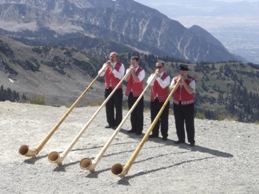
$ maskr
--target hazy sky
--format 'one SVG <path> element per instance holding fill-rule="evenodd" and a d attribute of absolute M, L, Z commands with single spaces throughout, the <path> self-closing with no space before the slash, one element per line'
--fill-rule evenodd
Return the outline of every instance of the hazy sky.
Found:
<path fill-rule="evenodd" d="M 255 2 L 259 2 L 259 0 L 205 0 L 208 1 L 215 1 L 230 2 L 238 2 L 242 1 Z M 157 2 L 155 3 L 160 2 L 161 2 L 161 0 L 151 0 L 147 1 L 151 3 L 153 2 Z M 140 3 L 143 2 L 148 2 L 145 0 L 133 0 Z M 164 1 L 166 2 L 170 1 L 170 0 L 166 0 L 168 1 Z M 172 1 L 174 0 L 171 0 Z"/>
<path fill-rule="evenodd" d="M 214 0 L 216 1 L 229 2 L 236 2 L 245 1 L 254 2 L 258 2 L 259 0 Z"/>
<path fill-rule="evenodd" d="M 259 2 L 259 0 L 208 0 L 203 4 L 201 4 L 202 0 L 197 1 L 199 3 L 193 3 L 196 1 L 189 0 L 167 0 L 163 1 L 159 0 L 133 0 L 147 6 L 155 9 L 166 15 L 170 18 L 178 21 L 186 27 L 190 27 L 193 25 L 198 25 L 208 30 L 213 29 L 220 27 L 226 27 L 239 25 L 254 26 L 254 25 L 259 26 L 259 19 L 258 14 L 254 14 L 248 11 L 247 10 L 248 6 L 246 6 L 246 10 L 239 7 L 235 5 L 231 6 L 225 6 L 221 3 L 246 2 Z M 175 5 L 178 9 L 174 10 Z M 249 9 L 253 10 L 252 5 Z M 258 7 L 254 9 L 258 9 Z"/>

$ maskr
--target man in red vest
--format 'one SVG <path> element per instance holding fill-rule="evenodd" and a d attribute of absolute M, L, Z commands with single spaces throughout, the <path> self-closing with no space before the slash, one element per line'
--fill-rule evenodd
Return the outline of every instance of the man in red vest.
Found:
<path fill-rule="evenodd" d="M 154 120 L 164 103 L 166 99 L 168 96 L 169 92 L 170 76 L 164 72 L 164 63 L 162 62 L 157 62 L 155 68 L 156 66 L 156 69 L 154 73 L 150 75 L 147 81 L 147 82 L 151 87 L 152 85 L 151 91 L 151 95 L 150 100 L 151 100 L 150 104 L 151 114 L 151 123 Z M 162 140 L 166 141 L 168 136 L 168 120 L 169 108 L 169 104 L 168 102 L 160 117 L 158 121 L 154 127 L 152 133 L 149 137 L 152 138 L 158 138 L 159 134 L 159 126 L 161 126 L 161 130 Z M 153 79 L 155 75 L 156 79 Z"/>
<path fill-rule="evenodd" d="M 181 64 L 180 67 L 180 75 L 175 76 L 172 80 L 170 87 L 170 89 L 172 89 L 176 83 L 179 78 L 180 80 L 180 84 L 178 88 L 176 90 L 173 96 L 173 107 L 175 120 L 176 130 L 178 138 L 178 141 L 174 142 L 177 144 L 185 143 L 185 130 L 184 125 L 185 123 L 188 141 L 190 143 L 190 147 L 195 145 L 194 135 L 195 137 L 194 118 L 194 97 L 196 82 L 196 80 L 188 74 L 189 69 L 187 65 Z"/>
<path fill-rule="evenodd" d="M 102 72 L 101 76 L 104 76 L 105 84 L 105 99 L 107 98 L 123 77 L 125 72 L 125 68 L 123 64 L 122 63 L 118 61 L 118 54 L 115 52 L 111 52 L 109 56 L 110 60 L 103 64 L 103 66 L 107 66 L 107 68 Z M 122 83 L 118 88 L 106 104 L 106 116 L 108 124 L 105 128 L 112 128 L 114 129 L 121 123 L 122 119 L 122 102 L 123 98 Z M 114 108 L 115 110 L 117 112 L 114 112 Z"/>
<path fill-rule="evenodd" d="M 138 98 L 142 92 L 143 90 L 143 86 L 145 74 L 145 70 L 139 66 L 139 59 L 137 56 L 133 56 L 132 58 L 131 56 L 131 64 L 126 73 L 126 75 L 128 71 L 132 72 L 128 74 L 128 75 L 125 79 L 126 82 L 127 80 L 126 96 L 128 96 L 128 105 L 129 109 L 131 108 Z M 131 119 L 131 123 L 132 129 L 127 132 L 129 133 L 136 133 L 136 135 L 141 135 L 143 130 L 143 122 L 144 100 L 143 95 L 141 99 L 138 103 L 134 110 L 132 111 L 130 121 Z"/>

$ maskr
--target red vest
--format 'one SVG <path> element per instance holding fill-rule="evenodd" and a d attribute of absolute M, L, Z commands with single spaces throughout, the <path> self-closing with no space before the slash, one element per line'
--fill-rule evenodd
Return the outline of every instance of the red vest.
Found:
<path fill-rule="evenodd" d="M 130 77 L 131 78 L 129 78 L 126 90 L 126 96 L 129 96 L 130 92 L 132 92 L 134 97 L 136 97 L 140 96 L 141 92 L 142 94 L 143 88 L 143 84 L 144 80 L 143 80 L 140 82 L 134 82 L 134 80 L 131 74 Z M 137 77 L 138 75 L 143 69 L 144 68 L 139 67 L 137 71 L 135 73 Z"/>
<path fill-rule="evenodd" d="M 174 104 L 179 104 L 180 100 L 181 101 L 181 105 L 186 105 L 193 104 L 194 102 L 194 94 L 189 94 L 184 87 L 185 86 L 179 86 L 175 92 L 173 98 L 173 99 Z M 194 78 L 188 75 L 186 79 L 185 80 L 186 84 L 189 85 L 191 81 L 195 80 Z M 175 79 L 175 83 L 178 81 L 176 80 L 180 77 L 178 74 L 177 79 Z"/>
<path fill-rule="evenodd" d="M 154 84 L 151 89 L 151 95 L 150 99 L 152 102 L 156 99 L 154 98 L 158 98 L 159 102 L 165 102 L 166 98 L 168 97 L 169 91 L 169 86 L 168 86 L 164 88 L 163 89 L 155 78 Z M 167 78 L 168 74 L 164 73 L 163 72 L 163 76 L 160 78 L 163 80 Z"/>
<path fill-rule="evenodd" d="M 110 68 L 107 68 L 105 72 L 104 81 L 105 79 L 105 88 L 107 89 L 111 87 L 113 90 L 121 80 L 121 79 L 115 77 Z M 116 71 L 120 71 L 119 70 L 122 64 L 119 62 L 117 62 L 114 68 Z M 122 88 L 122 84 L 119 84 L 121 85 L 117 88 Z"/>

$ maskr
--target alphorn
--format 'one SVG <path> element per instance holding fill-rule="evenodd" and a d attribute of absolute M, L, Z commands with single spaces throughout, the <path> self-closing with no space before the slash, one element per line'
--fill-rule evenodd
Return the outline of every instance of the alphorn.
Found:
<path fill-rule="evenodd" d="M 103 106 L 105 105 L 115 92 L 116 90 L 122 83 L 126 77 L 130 72 L 129 70 L 127 74 L 125 74 L 125 75 L 116 86 L 110 94 L 104 101 L 93 115 L 90 119 L 84 126 L 80 131 L 78 134 L 63 153 L 62 156 L 56 151 L 49 153 L 48 157 L 48 161 L 52 163 L 55 163 L 59 165 L 62 165 L 62 163 L 65 158 L 70 151 L 81 136 L 86 130 L 90 124 L 96 116 L 100 111 Z"/>
<path fill-rule="evenodd" d="M 104 154 L 112 142 L 113 140 L 119 132 L 122 126 L 131 113 L 135 108 L 148 88 L 149 86 L 155 78 L 155 76 L 154 76 L 150 83 L 146 86 L 131 108 L 126 115 L 114 132 L 110 138 L 106 143 L 102 149 L 93 161 L 89 158 L 85 158 L 80 161 L 80 168 L 82 169 L 86 169 L 90 171 L 90 172 L 94 172 L 96 167 Z"/>
<path fill-rule="evenodd" d="M 103 66 L 96 77 L 93 80 L 78 98 L 71 106 L 64 115 L 59 121 L 47 135 L 43 140 L 38 146 L 38 147 L 31 149 L 30 150 L 28 145 L 22 145 L 19 149 L 19 153 L 24 156 L 31 157 L 35 157 L 42 149 L 51 137 L 71 112 L 74 108 L 80 101 L 86 93 L 91 87 L 94 83 L 100 76 L 103 71 L 104 71 L 107 66 L 108 65 L 104 66 Z"/>
<path fill-rule="evenodd" d="M 148 138 L 150 134 L 157 122 L 166 106 L 170 99 L 173 93 L 175 92 L 179 85 L 180 81 L 180 79 L 179 78 L 176 84 L 172 90 L 170 92 L 166 100 L 160 110 L 151 124 L 151 125 L 142 139 L 140 143 L 133 153 L 129 160 L 128 161 L 125 166 L 122 165 L 118 163 L 113 165 L 111 169 L 112 173 L 122 178 L 126 177 L 125 176 L 128 172 L 132 165 L 139 153 L 144 144 Z"/>

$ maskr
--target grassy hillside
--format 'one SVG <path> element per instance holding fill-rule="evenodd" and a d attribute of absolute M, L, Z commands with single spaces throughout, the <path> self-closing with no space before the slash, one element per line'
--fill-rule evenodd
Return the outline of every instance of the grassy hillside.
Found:
<path fill-rule="evenodd" d="M 58 106 L 61 105 L 71 105 L 84 90 L 92 80 L 92 76 L 95 76 L 102 63 L 98 58 L 92 58 L 86 55 L 87 54 L 74 49 L 55 47 L 30 47 L 4 37 L 0 37 L 0 54 L 1 58 L 0 63 L 0 81 L 4 88 L 9 88 L 27 96 L 29 98 L 42 97 L 46 99 L 46 104 Z M 100 82 L 96 82 L 91 89 L 95 92 L 89 92 L 87 96 L 87 101 L 93 99 L 98 99 L 104 95 L 99 96 L 102 90 Z"/>
<path fill-rule="evenodd" d="M 236 63 L 222 63 L 220 64 L 204 64 L 194 65 L 193 70 L 193 76 L 198 78 L 197 83 L 197 93 L 196 97 L 200 112 L 207 112 L 207 117 L 211 116 L 213 118 L 224 118 L 228 116 L 228 115 L 241 121 L 252 121 L 259 120 L 258 113 L 259 101 L 259 87 L 258 83 L 259 77 L 259 65 Z"/>
<path fill-rule="evenodd" d="M 71 48 L 53 47 L 45 47 L 47 46 L 35 47 L 27 46 L 6 37 L 0 36 L 0 77 L 1 85 L 4 89 L 8 88 L 19 93 L 21 97 L 23 95 L 30 99 L 41 97 L 46 104 L 57 106 L 63 105 L 70 106 L 85 89 L 95 76 L 102 65 L 107 59 Z M 259 66 L 252 64 L 246 64 L 239 62 L 223 62 L 225 63 L 211 64 L 204 63 L 198 64 L 189 64 L 190 70 L 189 74 L 197 79 L 196 93 L 196 116 L 200 118 L 218 119 L 219 120 L 227 117 L 241 121 L 250 122 L 255 122 L 259 120 L 259 96 L 259 86 L 258 82 L 259 78 Z M 165 57 L 161 58 L 153 55 L 145 55 L 137 53 L 120 53 L 120 59 L 128 68 L 129 64 L 129 60 L 132 55 L 140 55 L 140 65 L 144 67 L 146 71 L 146 78 L 153 72 L 156 61 L 161 60 L 165 62 L 166 66 L 166 70 L 172 78 L 179 73 L 179 64 L 182 62 L 177 59 Z M 99 78 L 92 88 L 86 95 L 86 100 L 82 101 L 81 106 L 103 101 L 103 78 Z M 149 107 L 149 91 L 145 95 L 146 107 Z"/>

